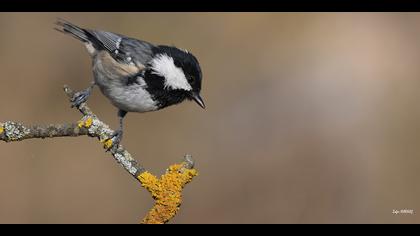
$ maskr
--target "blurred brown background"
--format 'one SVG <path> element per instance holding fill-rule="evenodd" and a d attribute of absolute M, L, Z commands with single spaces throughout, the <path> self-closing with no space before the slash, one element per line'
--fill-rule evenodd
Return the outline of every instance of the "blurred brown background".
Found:
<path fill-rule="evenodd" d="M 203 93 L 208 108 L 203 112 L 195 103 L 185 103 L 156 113 L 128 114 L 123 144 L 139 162 L 156 174 L 162 174 L 169 165 L 179 161 L 185 153 L 192 153 L 200 174 L 184 191 L 184 204 L 172 223 L 420 223 L 420 83 L 420 13 L 340 13 L 334 14 L 302 13 L 129 13 L 0 13 L 0 121 L 15 120 L 28 124 L 72 122 L 80 119 L 80 114 L 71 108 L 62 90 L 63 83 L 78 89 L 85 88 L 92 78 L 89 57 L 81 43 L 52 29 L 57 16 L 85 27 L 112 31 L 160 44 L 171 44 L 188 49 L 200 59 L 204 75 Z M 106 154 L 95 139 L 80 137 L 43 140 L 30 140 L 11 144 L 0 143 L 0 223 L 138 223 L 152 205 L 152 200 L 147 192 Z M 92 109 L 111 126 L 117 127 L 116 111 L 96 88 L 89 102 Z M 413 209 L 414 215 L 391 214 L 394 209 Z"/>

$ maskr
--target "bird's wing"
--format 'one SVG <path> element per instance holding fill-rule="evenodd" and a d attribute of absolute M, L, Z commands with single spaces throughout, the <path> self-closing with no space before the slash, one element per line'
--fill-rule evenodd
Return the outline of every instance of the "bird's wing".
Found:
<path fill-rule="evenodd" d="M 123 62 L 128 64 L 133 63 L 140 67 L 145 67 L 151 59 L 153 55 L 152 50 L 155 46 L 150 43 L 136 39 L 126 37 L 115 33 L 103 31 L 90 30 L 86 30 L 97 40 L 97 45 L 99 42 L 103 49 L 107 50 L 114 59 L 120 62 Z"/>

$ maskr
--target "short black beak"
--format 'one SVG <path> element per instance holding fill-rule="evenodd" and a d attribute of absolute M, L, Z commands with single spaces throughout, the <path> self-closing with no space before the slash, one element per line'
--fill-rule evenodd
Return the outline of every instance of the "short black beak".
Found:
<path fill-rule="evenodd" d="M 197 104 L 204 109 L 205 109 L 205 105 L 203 100 L 199 94 L 197 93 L 193 93 L 192 97 Z"/>

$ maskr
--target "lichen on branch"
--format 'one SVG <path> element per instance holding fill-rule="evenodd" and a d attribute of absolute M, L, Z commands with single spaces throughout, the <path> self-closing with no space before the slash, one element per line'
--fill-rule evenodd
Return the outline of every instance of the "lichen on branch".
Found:
<path fill-rule="evenodd" d="M 190 155 L 186 155 L 183 163 L 170 166 L 166 173 L 159 179 L 140 165 L 121 144 L 114 148 L 111 137 L 114 131 L 106 124 L 99 119 L 90 109 L 86 103 L 82 103 L 78 109 L 83 115 L 82 119 L 75 123 L 42 125 L 37 125 L 27 126 L 17 122 L 8 121 L 4 123 L 0 123 L 0 140 L 7 142 L 14 142 L 28 139 L 37 138 L 74 137 L 86 135 L 98 138 L 103 145 L 104 149 L 110 152 L 116 161 L 132 176 L 141 183 L 141 185 L 149 191 L 156 202 L 153 207 L 142 221 L 142 223 L 166 223 L 175 216 L 178 211 L 182 201 L 182 189 L 198 174 L 194 167 L 194 163 Z M 73 97 L 75 92 L 67 86 L 64 86 L 64 90 L 69 99 Z"/>
<path fill-rule="evenodd" d="M 153 223 L 157 224 L 161 223 L 165 223 L 175 216 L 182 202 L 182 190 L 186 184 L 187 184 L 198 174 L 195 169 L 191 169 L 188 163 L 191 159 L 187 159 L 191 157 L 187 155 L 183 163 L 170 166 L 166 173 L 158 179 L 157 177 L 147 171 L 139 175 L 138 178 L 142 184 L 152 195 L 155 200 L 155 204 L 154 206 L 143 220 L 142 223 Z"/>

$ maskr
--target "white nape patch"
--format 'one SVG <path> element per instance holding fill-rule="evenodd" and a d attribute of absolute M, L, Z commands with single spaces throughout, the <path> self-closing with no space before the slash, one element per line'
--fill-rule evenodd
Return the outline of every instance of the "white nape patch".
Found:
<path fill-rule="evenodd" d="M 173 89 L 183 89 L 188 91 L 192 89 L 191 85 L 187 81 L 186 77 L 182 69 L 174 65 L 174 59 L 166 54 L 159 54 L 152 60 L 151 64 L 153 71 L 153 73 L 164 77 L 165 81 L 164 87 L 165 89 L 169 87 Z"/>
<path fill-rule="evenodd" d="M 122 38 L 119 38 L 116 43 L 116 48 L 119 49 L 121 41 L 122 41 Z"/>

